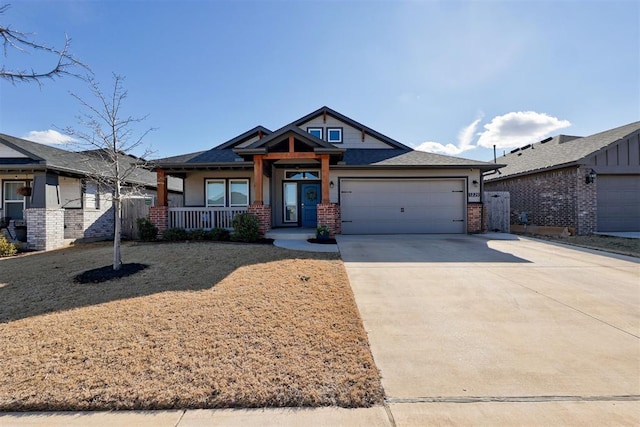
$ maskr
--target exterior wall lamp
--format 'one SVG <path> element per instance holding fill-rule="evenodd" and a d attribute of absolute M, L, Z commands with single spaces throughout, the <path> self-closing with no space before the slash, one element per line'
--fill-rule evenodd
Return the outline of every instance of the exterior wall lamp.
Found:
<path fill-rule="evenodd" d="M 585 183 L 588 184 L 595 182 L 596 177 L 597 175 L 596 173 L 592 168 L 587 174 L 585 177 Z"/>
<path fill-rule="evenodd" d="M 329 185 L 331 189 L 333 189 L 335 185 L 333 181 L 332 182 L 331 180 Z"/>

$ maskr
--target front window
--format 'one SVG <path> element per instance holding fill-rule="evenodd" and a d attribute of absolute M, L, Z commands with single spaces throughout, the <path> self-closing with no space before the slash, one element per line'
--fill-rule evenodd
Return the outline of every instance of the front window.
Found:
<path fill-rule="evenodd" d="M 327 131 L 327 138 L 328 142 L 333 143 L 341 143 L 343 142 L 342 135 L 342 128 L 328 128 Z"/>
<path fill-rule="evenodd" d="M 23 219 L 23 211 L 25 208 L 25 196 L 18 194 L 18 189 L 22 187 L 26 187 L 26 181 L 8 181 L 4 183 L 3 193 L 4 201 L 4 210 L 2 216 L 5 217 L 9 217 L 13 220 L 19 219 Z"/>
<path fill-rule="evenodd" d="M 230 202 L 230 206 L 248 206 L 249 202 L 249 183 L 247 179 L 241 179 L 239 180 L 230 180 L 229 183 Z"/>
<path fill-rule="evenodd" d="M 320 139 L 323 139 L 323 128 L 321 127 L 309 127 L 308 129 L 307 127 L 307 132 L 316 137 Z"/>
<path fill-rule="evenodd" d="M 226 207 L 249 206 L 249 179 L 208 179 L 206 182 L 206 207 Z"/>
<path fill-rule="evenodd" d="M 206 203 L 207 207 L 222 207 L 226 206 L 225 187 L 225 180 L 207 180 L 206 185 Z"/>

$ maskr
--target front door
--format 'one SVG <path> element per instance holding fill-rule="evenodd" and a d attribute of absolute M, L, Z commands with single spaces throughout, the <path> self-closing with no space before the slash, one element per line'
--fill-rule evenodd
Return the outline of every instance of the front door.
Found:
<path fill-rule="evenodd" d="M 301 223 L 302 227 L 316 228 L 317 224 L 317 205 L 319 201 L 321 191 L 321 187 L 319 183 L 303 183 L 301 186 L 301 205 L 300 205 L 302 214 Z"/>

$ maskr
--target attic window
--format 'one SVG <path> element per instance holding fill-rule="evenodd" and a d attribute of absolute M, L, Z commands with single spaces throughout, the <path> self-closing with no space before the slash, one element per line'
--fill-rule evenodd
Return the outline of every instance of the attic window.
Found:
<path fill-rule="evenodd" d="M 341 128 L 327 128 L 327 138 L 328 142 L 336 144 L 337 143 L 343 143 L 342 134 L 343 129 Z"/>
<path fill-rule="evenodd" d="M 307 132 L 316 137 L 320 139 L 323 139 L 323 128 L 321 127 L 309 127 L 308 129 L 307 127 Z"/>

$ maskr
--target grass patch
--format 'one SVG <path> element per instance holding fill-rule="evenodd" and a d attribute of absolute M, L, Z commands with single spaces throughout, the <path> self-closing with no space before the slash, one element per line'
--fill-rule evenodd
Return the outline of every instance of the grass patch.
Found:
<path fill-rule="evenodd" d="M 302 253 L 263 245 L 203 243 L 123 244 L 123 261 L 149 266 L 135 274 L 100 283 L 79 284 L 72 279 L 79 274 L 105 265 L 111 257 L 111 245 L 95 244 L 0 260 L 0 337 L 0 410 L 84 410 L 315 406 L 365 407 L 381 402 L 383 395 L 379 379 L 342 262 L 333 254 Z"/>
<path fill-rule="evenodd" d="M 602 235 L 594 235 L 585 236 L 572 236 L 564 237 L 556 236 L 534 235 L 531 237 L 587 248 L 606 251 L 629 256 L 640 257 L 640 239 L 636 239 Z"/>

